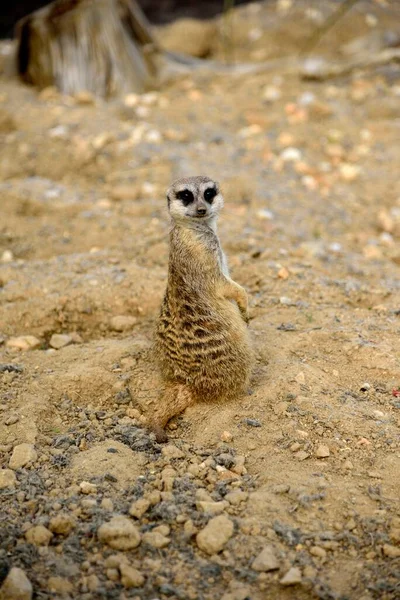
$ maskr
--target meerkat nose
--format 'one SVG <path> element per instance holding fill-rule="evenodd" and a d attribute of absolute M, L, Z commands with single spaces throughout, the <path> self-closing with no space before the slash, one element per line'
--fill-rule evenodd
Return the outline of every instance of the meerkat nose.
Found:
<path fill-rule="evenodd" d="M 198 207 L 197 210 L 197 215 L 202 216 L 204 216 L 206 214 L 207 210 L 206 208 Z"/>

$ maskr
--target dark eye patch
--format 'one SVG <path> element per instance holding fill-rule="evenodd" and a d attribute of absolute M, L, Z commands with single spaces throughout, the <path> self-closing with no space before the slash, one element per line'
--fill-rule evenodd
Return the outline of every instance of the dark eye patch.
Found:
<path fill-rule="evenodd" d="M 207 188 L 204 193 L 204 199 L 211 204 L 214 198 L 217 194 L 217 190 L 214 188 Z"/>
<path fill-rule="evenodd" d="M 176 197 L 180 200 L 181 200 L 184 206 L 187 206 L 194 201 L 194 197 L 193 193 L 189 190 L 185 189 L 176 193 Z"/>

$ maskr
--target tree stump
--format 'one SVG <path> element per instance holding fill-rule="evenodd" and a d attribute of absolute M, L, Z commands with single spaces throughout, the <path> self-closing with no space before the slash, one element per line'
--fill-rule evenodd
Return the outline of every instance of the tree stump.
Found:
<path fill-rule="evenodd" d="M 137 3 L 133 0 L 57 0 L 49 5 L 30 14 L 17 24 L 16 35 L 18 40 L 17 59 L 18 73 L 24 81 L 42 88 L 54 85 L 63 93 L 72 95 L 82 91 L 88 91 L 97 96 L 107 97 L 129 92 L 142 92 L 151 85 L 156 73 L 154 56 L 157 47 L 150 30 L 150 26 Z"/>

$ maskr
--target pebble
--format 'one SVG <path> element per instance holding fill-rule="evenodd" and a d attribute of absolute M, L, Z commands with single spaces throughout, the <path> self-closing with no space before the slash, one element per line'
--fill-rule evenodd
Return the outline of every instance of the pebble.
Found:
<path fill-rule="evenodd" d="M 249 418 L 245 418 L 243 422 L 247 425 L 253 427 L 261 427 L 262 425 L 260 421 L 256 419 Z"/>
<path fill-rule="evenodd" d="M 13 470 L 9 469 L 1 469 L 0 472 L 0 489 L 10 488 L 14 488 L 17 482 L 17 479 L 15 474 Z"/>
<path fill-rule="evenodd" d="M 185 453 L 173 444 L 169 444 L 165 446 L 164 446 L 161 451 L 163 456 L 168 459 L 183 458 L 185 457 Z"/>
<path fill-rule="evenodd" d="M 247 492 L 240 490 L 234 490 L 230 492 L 223 498 L 231 504 L 231 505 L 236 506 L 245 501 L 248 499 L 248 492 Z"/>
<path fill-rule="evenodd" d="M 346 163 L 342 163 L 339 168 L 340 175 L 343 180 L 347 182 L 351 182 L 355 180 L 359 177 L 361 170 L 359 166 Z"/>
<path fill-rule="evenodd" d="M 6 342 L 6 347 L 13 349 L 24 351 L 35 349 L 41 345 L 41 341 L 34 336 L 30 335 L 23 336 L 9 338 Z"/>
<path fill-rule="evenodd" d="M 297 567 L 291 567 L 287 572 L 280 581 L 281 585 L 288 586 L 295 585 L 301 583 L 302 579 L 302 575 L 300 569 Z"/>
<path fill-rule="evenodd" d="M 398 547 L 388 544 L 384 544 L 383 547 L 383 552 L 385 556 L 392 558 L 396 558 L 400 557 L 400 547 Z"/>
<path fill-rule="evenodd" d="M 137 320 L 136 317 L 130 316 L 125 316 L 121 315 L 119 316 L 115 316 L 110 319 L 110 328 L 115 331 L 121 332 L 132 328 L 136 324 Z"/>
<path fill-rule="evenodd" d="M 232 441 L 233 440 L 233 436 L 231 432 L 227 431 L 223 431 L 220 436 L 220 440 L 228 443 Z"/>
<path fill-rule="evenodd" d="M 196 541 L 199 548 L 206 553 L 210 555 L 220 552 L 228 541 L 232 536 L 234 531 L 234 526 L 232 521 L 224 515 L 213 517 L 206 526 L 196 535 Z"/>
<path fill-rule="evenodd" d="M 95 104 L 95 98 L 93 94 L 89 91 L 84 90 L 77 92 L 74 96 L 76 103 L 83 105 L 90 105 Z"/>
<path fill-rule="evenodd" d="M 280 99 L 282 94 L 280 89 L 276 86 L 268 85 L 263 90 L 262 95 L 262 99 L 266 101 L 271 103 L 276 101 Z"/>
<path fill-rule="evenodd" d="M 5 424 L 6 426 L 10 426 L 19 422 L 19 416 L 17 415 L 11 415 L 5 420 Z"/>
<path fill-rule="evenodd" d="M 126 550 L 135 548 L 141 543 L 141 536 L 137 527 L 133 524 L 131 520 L 123 516 L 115 516 L 108 522 L 101 525 L 98 530 L 97 534 L 100 541 L 107 544 L 112 548 L 119 550 Z"/>
<path fill-rule="evenodd" d="M 62 577 L 57 576 L 53 576 L 48 579 L 47 587 L 49 591 L 60 596 L 64 596 L 64 597 L 72 592 L 74 587 L 72 583 L 66 579 Z"/>
<path fill-rule="evenodd" d="M 290 147 L 286 148 L 281 152 L 280 157 L 284 162 L 293 162 L 301 160 L 302 156 L 302 155 L 301 151 L 297 148 L 293 147 Z"/>
<path fill-rule="evenodd" d="M 32 584 L 31 583 L 23 570 L 17 567 L 12 567 L 0 588 L 0 596 L 1 600 L 31 600 L 33 592 Z"/>
<path fill-rule="evenodd" d="M 321 547 L 317 546 L 312 546 L 310 549 L 310 554 L 319 558 L 326 558 L 327 553 L 325 549 Z"/>
<path fill-rule="evenodd" d="M 119 569 L 120 565 L 124 563 L 129 565 L 129 560 L 127 556 L 121 552 L 122 553 L 113 554 L 109 556 L 105 559 L 104 565 L 108 570 L 108 568 L 115 569 L 115 568 Z"/>
<path fill-rule="evenodd" d="M 164 548 L 169 544 L 171 540 L 167 537 L 161 533 L 157 531 L 151 531 L 143 534 L 142 539 L 143 542 L 155 548 Z"/>
<path fill-rule="evenodd" d="M 55 516 L 51 518 L 49 525 L 50 531 L 56 534 L 64 535 L 68 535 L 72 531 L 76 524 L 75 518 L 71 515 L 67 513 L 60 513 Z"/>
<path fill-rule="evenodd" d="M 82 494 L 88 495 L 89 494 L 93 494 L 97 493 L 97 485 L 93 484 L 89 482 L 84 481 L 79 484 L 79 487 Z"/>
<path fill-rule="evenodd" d="M 11 250 L 6 250 L 2 252 L 1 261 L 3 263 L 8 263 L 13 261 L 14 260 L 14 256 Z"/>
<path fill-rule="evenodd" d="M 271 546 L 266 546 L 254 560 L 251 566 L 252 569 L 259 572 L 266 572 L 276 570 L 279 568 L 279 562 L 275 554 L 274 548 Z"/>
<path fill-rule="evenodd" d="M 310 455 L 306 452 L 303 450 L 301 450 L 297 452 L 293 455 L 300 461 L 303 461 L 307 459 Z"/>
<path fill-rule="evenodd" d="M 43 525 L 38 525 L 32 527 L 26 531 L 25 536 L 26 540 L 30 543 L 36 546 L 47 546 L 50 542 L 53 536 L 53 533 Z"/>
<path fill-rule="evenodd" d="M 121 583 L 125 588 L 140 587 L 144 584 L 145 578 L 138 570 L 128 564 L 122 563 L 119 568 L 121 575 Z"/>
<path fill-rule="evenodd" d="M 52 348 L 57 349 L 63 348 L 64 347 L 72 343 L 73 340 L 71 336 L 66 334 L 53 334 L 50 339 L 49 344 Z"/>
<path fill-rule="evenodd" d="M 9 462 L 9 467 L 14 470 L 20 469 L 21 468 L 36 461 L 38 456 L 33 444 L 23 443 L 14 447 L 12 455 Z"/>
<path fill-rule="evenodd" d="M 114 510 L 114 506 L 113 501 L 109 498 L 103 498 L 100 505 L 103 509 L 108 511 L 111 512 Z"/>
<path fill-rule="evenodd" d="M 199 512 L 215 515 L 220 514 L 228 507 L 229 503 L 223 500 L 219 502 L 207 501 L 199 501 L 196 503 L 196 507 Z"/>
<path fill-rule="evenodd" d="M 318 458 L 326 458 L 330 456 L 330 451 L 328 446 L 323 444 L 319 445 L 315 453 L 315 456 Z"/>
<path fill-rule="evenodd" d="M 140 519 L 143 515 L 149 508 L 151 504 L 149 499 L 145 498 L 141 498 L 136 501 L 132 503 L 129 509 L 129 514 L 132 516 L 137 517 L 135 518 Z"/>

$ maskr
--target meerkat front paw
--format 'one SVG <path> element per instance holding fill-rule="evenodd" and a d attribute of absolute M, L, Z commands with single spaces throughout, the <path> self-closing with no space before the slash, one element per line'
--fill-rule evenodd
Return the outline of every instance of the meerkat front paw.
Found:
<path fill-rule="evenodd" d="M 239 307 L 240 309 L 241 316 L 245 323 L 248 325 L 250 320 L 250 316 L 247 308 L 243 309 Z"/>

